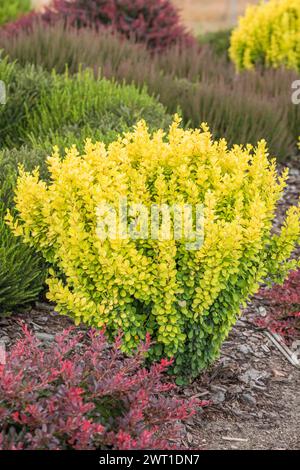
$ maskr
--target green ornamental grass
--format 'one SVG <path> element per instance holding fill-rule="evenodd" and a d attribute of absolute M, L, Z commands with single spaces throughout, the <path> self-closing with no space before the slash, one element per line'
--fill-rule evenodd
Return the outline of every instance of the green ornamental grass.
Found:
<path fill-rule="evenodd" d="M 183 115 L 184 125 L 196 127 L 202 122 L 208 123 L 215 137 L 225 137 L 230 145 L 237 143 L 255 145 L 262 137 L 267 140 L 271 154 L 282 160 L 296 153 L 300 122 L 300 107 L 291 103 L 291 83 L 300 78 L 296 72 L 282 69 L 241 73 L 237 76 L 234 66 L 224 57 L 216 55 L 212 46 L 207 45 L 190 47 L 187 51 L 175 47 L 161 55 L 151 55 L 143 46 L 119 39 L 116 35 L 88 30 L 81 31 L 67 30 L 60 24 L 47 28 L 37 24 L 30 34 L 23 32 L 12 38 L 0 37 L 0 45 L 10 57 L 23 65 L 31 63 L 50 71 L 54 68 L 59 74 L 64 74 L 67 67 L 70 74 L 77 73 L 79 68 L 92 67 L 96 75 L 101 70 L 101 76 L 123 83 L 134 84 L 142 89 L 146 86 L 149 93 L 157 97 L 171 115 L 177 111 Z"/>

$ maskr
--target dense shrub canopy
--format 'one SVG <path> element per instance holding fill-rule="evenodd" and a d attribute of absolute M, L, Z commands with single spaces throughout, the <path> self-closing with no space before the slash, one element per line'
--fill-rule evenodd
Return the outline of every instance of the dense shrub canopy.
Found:
<path fill-rule="evenodd" d="M 286 174 L 278 179 L 274 162 L 269 162 L 265 143 L 261 142 L 255 149 L 236 146 L 230 150 L 224 140 L 213 142 L 207 129 L 183 131 L 175 120 L 167 137 L 160 130 L 151 137 L 144 122 L 140 122 L 135 131 L 116 141 L 107 148 L 102 144 L 87 142 L 84 154 L 80 156 L 75 148 L 71 149 L 63 160 L 57 152 L 48 160 L 51 179 L 49 186 L 40 180 L 37 171 L 32 174 L 22 172 L 17 184 L 16 205 L 19 215 L 16 222 L 8 219 L 16 234 L 22 234 L 26 242 L 40 250 L 53 267 L 49 281 L 49 299 L 56 302 L 59 312 L 73 315 L 77 323 L 81 321 L 100 327 L 105 326 L 109 335 L 114 335 L 120 328 L 124 333 L 124 350 L 130 352 L 149 331 L 156 343 L 151 352 L 152 356 L 176 356 L 174 372 L 195 376 L 215 358 L 222 343 L 239 314 L 241 304 L 259 288 L 259 283 L 271 278 L 279 278 L 295 265 L 295 261 L 287 262 L 300 235 L 299 208 L 293 207 L 289 210 L 280 235 L 270 235 L 277 202 L 285 185 Z M 194 250 L 187 249 L 186 238 L 166 240 L 162 234 L 156 239 L 123 238 L 103 239 L 99 237 L 97 209 L 101 203 L 109 203 L 117 209 L 123 196 L 133 203 L 142 203 L 149 208 L 153 204 L 204 204 L 204 245 Z M 138 226 L 139 221 L 132 215 Z"/>
<path fill-rule="evenodd" d="M 276 67 L 285 66 L 300 71 L 300 4 L 299 0 L 272 0 L 262 3 L 257 6 L 248 6 L 245 16 L 241 18 L 238 26 L 232 35 L 230 54 L 238 69 L 250 69 L 257 65 L 262 65 L 268 67 Z"/>

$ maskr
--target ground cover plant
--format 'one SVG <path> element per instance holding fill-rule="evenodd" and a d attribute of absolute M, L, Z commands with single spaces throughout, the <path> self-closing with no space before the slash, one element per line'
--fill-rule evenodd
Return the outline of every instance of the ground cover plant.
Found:
<path fill-rule="evenodd" d="M 103 332 L 90 331 L 87 337 L 74 331 L 66 330 L 57 336 L 51 347 L 44 347 L 31 332 L 24 326 L 23 335 L 8 353 L 6 365 L 0 365 L 0 450 L 7 450 L 81 450 L 112 449 L 116 450 L 153 449 L 172 449 L 180 447 L 179 440 L 182 429 L 180 421 L 186 420 L 207 403 L 194 399 L 177 399 L 169 393 L 176 387 L 165 380 L 164 374 L 172 361 L 163 360 L 147 369 L 143 365 L 150 342 L 149 336 L 146 341 L 131 358 L 125 358 L 121 352 L 121 337 L 117 338 L 113 346 L 108 347 Z"/>
<path fill-rule="evenodd" d="M 185 50 L 175 47 L 161 55 L 150 56 L 145 47 L 121 39 L 116 35 L 86 30 L 78 32 L 73 29 L 65 29 L 61 23 L 46 29 L 37 24 L 30 34 L 24 32 L 17 37 L 9 39 L 0 36 L 0 45 L 12 59 L 17 59 L 22 66 L 29 62 L 51 71 L 54 67 L 58 73 L 64 73 L 66 64 L 70 73 L 78 73 L 78 68 L 92 67 L 96 73 L 100 68 L 102 76 L 122 82 L 133 83 L 139 87 L 147 86 L 148 92 L 156 96 L 172 115 L 180 109 L 185 124 L 197 127 L 202 122 L 208 122 L 216 139 L 225 136 L 231 146 L 236 143 L 250 143 L 255 145 L 258 140 L 265 138 L 272 154 L 283 160 L 288 156 L 296 153 L 300 117 L 299 108 L 291 103 L 291 83 L 300 77 L 296 72 L 284 70 L 259 70 L 255 73 L 244 72 L 236 76 L 234 66 L 225 59 L 214 54 L 209 47 L 190 47 L 187 54 Z M 51 49 L 51 54 L 44 52 Z"/>
<path fill-rule="evenodd" d="M 300 71 L 300 52 L 299 48 L 300 26 L 300 5 L 298 0 L 272 0 L 258 5 L 250 5 L 247 10 L 245 16 L 240 19 L 238 27 L 233 32 L 231 39 L 230 55 L 238 70 L 245 69 L 251 69 L 258 65 L 262 65 L 266 67 L 279 67 L 283 66 Z"/>
<path fill-rule="evenodd" d="M 48 282 L 50 300 L 55 302 L 59 311 L 74 317 L 76 323 L 82 321 L 101 328 L 105 326 L 109 336 L 113 337 L 120 328 L 124 333 L 124 351 L 131 352 L 149 331 L 156 343 L 151 350 L 152 357 L 175 357 L 174 373 L 195 376 L 216 358 L 222 343 L 239 315 L 241 304 L 257 291 L 261 282 L 281 279 L 296 265 L 296 261 L 288 261 L 300 235 L 299 207 L 290 207 L 280 235 L 272 235 L 271 231 L 277 203 L 285 186 L 286 174 L 277 178 L 275 163 L 269 161 L 265 143 L 261 142 L 255 149 L 236 146 L 229 150 L 224 140 L 213 141 L 207 129 L 184 131 L 176 120 L 170 129 L 166 141 L 162 131 L 156 132 L 153 138 L 142 121 L 134 132 L 126 134 L 123 140 L 118 140 L 105 149 L 104 145 L 88 142 L 82 156 L 73 147 L 62 160 L 57 150 L 48 161 L 51 180 L 49 186 L 39 179 L 38 173 L 21 172 L 16 191 L 17 220 L 7 217 L 11 227 L 18 234 L 23 233 L 24 240 L 40 252 L 53 267 Z M 97 206 L 104 201 L 118 207 L 120 198 L 125 196 L 132 202 L 168 204 L 183 203 L 204 204 L 205 236 L 203 247 L 190 251 L 186 246 L 186 240 L 142 239 L 103 239 L 98 236 Z"/>
<path fill-rule="evenodd" d="M 57 0 L 53 0 L 49 7 L 40 13 L 30 14 L 18 21 L 7 26 L 5 31 L 9 36 L 17 34 L 22 30 L 30 31 L 36 22 L 41 20 L 44 25 L 52 25 L 58 22 L 63 22 L 64 26 L 80 29 L 90 27 L 97 29 L 109 28 L 127 38 L 131 38 L 136 42 L 144 43 L 149 49 L 161 51 L 175 44 L 187 46 L 197 42 L 192 36 L 181 22 L 177 11 L 170 0 Z"/>

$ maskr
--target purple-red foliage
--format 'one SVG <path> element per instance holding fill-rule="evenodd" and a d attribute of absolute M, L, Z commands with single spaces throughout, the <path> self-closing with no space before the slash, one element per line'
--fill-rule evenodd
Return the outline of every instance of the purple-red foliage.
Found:
<path fill-rule="evenodd" d="M 289 343 L 293 340 L 300 338 L 300 268 L 299 270 L 292 272 L 289 277 L 282 286 L 276 286 L 271 289 L 264 289 L 259 293 L 269 302 L 267 317 L 256 319 L 256 324 L 261 327 L 269 329 L 271 331 L 280 335 Z"/>
<path fill-rule="evenodd" d="M 36 20 L 40 19 L 46 24 L 53 24 L 62 20 L 68 27 L 83 28 L 89 27 L 96 29 L 108 27 L 126 37 L 131 38 L 138 42 L 145 43 L 150 49 L 163 50 L 175 44 L 190 45 L 195 44 L 195 39 L 189 34 L 181 23 L 178 12 L 169 0 L 58 0 L 54 0 L 50 7 L 40 14 L 32 13 L 23 17 L 19 20 L 6 26 L 6 32 L 15 33 L 21 29 L 29 29 Z"/>
<path fill-rule="evenodd" d="M 195 400 L 183 400 L 172 397 L 170 392 L 176 387 L 164 379 L 163 375 L 172 361 L 164 360 L 147 369 L 142 366 L 150 344 L 149 337 L 132 358 L 125 358 L 121 352 L 121 337 L 117 338 L 113 346 L 108 345 L 102 332 L 91 331 L 87 336 L 77 333 L 73 330 L 67 330 L 57 336 L 51 347 L 46 347 L 23 325 L 23 336 L 7 354 L 6 364 L 0 366 L 0 450 L 29 449 L 48 449 L 52 450 L 73 449 L 167 449 L 176 448 L 174 442 L 179 441 L 182 425 L 178 422 L 189 418 L 199 406 L 203 406 L 208 403 Z"/>
<path fill-rule="evenodd" d="M 30 32 L 32 28 L 36 22 L 41 21 L 41 15 L 33 11 L 23 15 L 16 20 L 12 22 L 8 23 L 1 27 L 1 34 L 9 36 L 13 36 L 17 34 L 21 31 L 23 31 Z"/>

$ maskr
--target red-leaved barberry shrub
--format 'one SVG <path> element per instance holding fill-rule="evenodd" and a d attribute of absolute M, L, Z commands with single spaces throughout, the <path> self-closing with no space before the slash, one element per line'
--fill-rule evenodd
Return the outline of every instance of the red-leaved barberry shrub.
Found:
<path fill-rule="evenodd" d="M 259 326 L 267 329 L 282 336 L 288 344 L 294 340 L 300 338 L 300 268 L 299 270 L 292 272 L 289 277 L 282 286 L 275 286 L 271 289 L 262 289 L 260 293 L 268 302 L 267 313 L 266 317 L 255 319 L 255 323 Z"/>
<path fill-rule="evenodd" d="M 107 345 L 103 332 L 90 331 L 87 336 L 69 329 L 58 335 L 50 347 L 43 346 L 27 327 L 23 326 L 24 335 L 7 354 L 6 364 L 0 367 L 0 450 L 27 449 L 48 449 L 52 450 L 73 449 L 168 449 L 177 448 L 182 428 L 181 421 L 189 418 L 199 406 L 205 406 L 205 402 L 177 399 L 170 393 L 175 387 L 172 383 L 168 382 L 163 375 L 172 361 L 163 360 L 148 369 L 142 366 L 150 344 L 149 336 L 133 357 L 124 357 L 120 350 L 121 338 L 117 338 L 112 346 Z"/>
<path fill-rule="evenodd" d="M 1 34 L 10 37 L 17 35 L 21 31 L 25 31 L 29 33 L 32 29 L 33 25 L 34 25 L 38 22 L 43 22 L 41 18 L 41 14 L 34 11 L 32 11 L 23 15 L 14 21 L 3 25 L 0 29 Z"/>
<path fill-rule="evenodd" d="M 42 14 L 29 14 L 17 21 L 6 26 L 7 32 L 14 33 L 21 29 L 29 29 L 36 20 L 40 19 L 47 24 L 54 24 L 59 21 L 63 21 L 67 27 L 84 28 L 88 27 L 96 29 L 108 27 L 126 37 L 145 44 L 151 49 L 162 50 L 175 44 L 190 45 L 197 42 L 181 23 L 178 12 L 170 0 L 54 0 L 50 6 Z"/>

